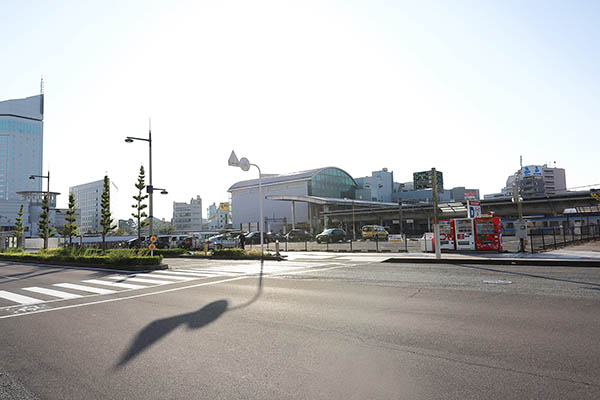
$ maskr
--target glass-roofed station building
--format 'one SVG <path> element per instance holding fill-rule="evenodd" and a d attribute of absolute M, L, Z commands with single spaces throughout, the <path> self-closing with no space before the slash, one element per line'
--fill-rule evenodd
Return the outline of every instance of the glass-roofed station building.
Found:
<path fill-rule="evenodd" d="M 338 167 L 327 167 L 288 174 L 280 175 L 262 175 L 263 209 L 265 223 L 264 228 L 266 232 L 284 232 L 294 228 L 306 229 L 313 232 L 317 232 L 328 226 L 328 220 L 320 217 L 319 213 L 337 207 L 349 207 L 363 205 L 372 205 L 373 202 L 356 200 L 357 183 L 348 173 Z M 228 190 L 231 194 L 233 228 L 248 231 L 258 230 L 259 218 L 258 198 L 259 184 L 258 178 L 235 183 Z"/>

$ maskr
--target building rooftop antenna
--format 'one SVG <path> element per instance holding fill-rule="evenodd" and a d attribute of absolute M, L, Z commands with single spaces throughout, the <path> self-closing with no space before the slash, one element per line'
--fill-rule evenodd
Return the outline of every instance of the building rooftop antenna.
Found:
<path fill-rule="evenodd" d="M 40 88 L 40 94 L 44 94 L 44 83 L 43 76 L 41 77 Z"/>

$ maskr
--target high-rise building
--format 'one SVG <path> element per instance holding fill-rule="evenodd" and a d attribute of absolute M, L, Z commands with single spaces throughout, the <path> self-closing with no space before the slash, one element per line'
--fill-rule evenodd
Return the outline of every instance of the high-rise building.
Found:
<path fill-rule="evenodd" d="M 195 198 L 191 198 L 190 203 L 180 202 L 173 202 L 173 214 L 172 223 L 176 232 L 193 232 L 202 231 L 202 201 L 199 195 Z"/>
<path fill-rule="evenodd" d="M 27 191 L 42 191 L 42 179 L 28 179 L 32 175 L 42 175 L 43 139 L 43 126 L 44 98 L 43 94 L 20 99 L 0 101 L 0 200 L 20 200 L 21 196 L 16 192 Z"/>
<path fill-rule="evenodd" d="M 104 179 L 92 182 L 75 186 L 69 188 L 69 192 L 74 194 L 75 200 L 75 207 L 80 210 L 80 223 L 79 232 L 82 234 L 93 233 L 97 233 L 101 231 L 102 227 L 100 223 L 101 219 L 101 197 L 104 190 Z"/>

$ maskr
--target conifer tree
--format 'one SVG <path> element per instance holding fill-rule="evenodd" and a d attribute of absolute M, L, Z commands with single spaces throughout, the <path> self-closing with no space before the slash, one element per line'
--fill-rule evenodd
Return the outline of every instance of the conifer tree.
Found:
<path fill-rule="evenodd" d="M 73 193 L 69 193 L 69 200 L 68 209 L 66 213 L 67 215 L 65 218 L 66 223 L 64 227 L 64 236 L 69 238 L 69 245 L 72 246 L 72 241 L 73 237 L 78 235 L 78 230 L 76 213 L 75 204 L 75 197 Z"/>
<path fill-rule="evenodd" d="M 149 221 L 146 219 L 147 215 L 144 209 L 147 208 L 147 204 L 144 204 L 144 200 L 150 196 L 147 194 L 143 194 L 142 190 L 144 190 L 146 186 L 145 183 L 145 173 L 143 165 L 142 165 L 138 176 L 138 180 L 135 186 L 138 190 L 138 194 L 131 197 L 136 201 L 132 206 L 136 211 L 131 215 L 136 219 L 137 224 L 138 246 L 140 245 L 141 241 L 141 234 L 142 228 L 148 225 Z"/>
<path fill-rule="evenodd" d="M 101 218 L 100 223 L 102 227 L 101 233 L 102 239 L 102 248 L 106 249 L 105 239 L 106 235 L 112 232 L 116 227 L 113 223 L 113 219 L 111 218 L 110 205 L 110 182 L 108 176 L 105 176 L 104 179 L 103 192 L 101 196 Z"/>
<path fill-rule="evenodd" d="M 44 195 L 42 202 L 42 209 L 39 215 L 38 224 L 38 235 L 44 239 L 44 249 L 48 249 L 48 239 L 56 235 L 50 225 L 50 212 L 49 199 L 47 195 Z"/>
<path fill-rule="evenodd" d="M 22 203 L 17 214 L 17 216 L 14 228 L 16 239 L 17 237 L 17 247 L 22 248 L 23 246 L 22 239 L 23 241 L 24 231 L 23 217 L 24 211 L 24 206 Z"/>

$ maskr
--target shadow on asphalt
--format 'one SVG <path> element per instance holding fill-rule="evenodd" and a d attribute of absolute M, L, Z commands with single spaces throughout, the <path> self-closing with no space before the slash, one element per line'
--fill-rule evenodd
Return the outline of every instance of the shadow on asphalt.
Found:
<path fill-rule="evenodd" d="M 259 299 L 262 292 L 263 268 L 263 262 L 261 259 L 261 266 L 257 290 L 254 296 L 246 302 L 237 306 L 229 307 L 229 302 L 226 300 L 217 300 L 206 305 L 196 311 L 157 320 L 152 322 L 142 329 L 136 336 L 115 367 L 115 369 L 121 368 L 180 326 L 185 325 L 190 329 L 199 329 L 210 324 L 222 316 L 225 312 L 238 310 L 247 307 Z"/>
<path fill-rule="evenodd" d="M 523 276 L 540 279 L 564 282 L 578 284 L 583 284 L 593 286 L 600 288 L 600 283 L 596 283 L 581 281 L 572 280 L 559 278 L 555 278 L 541 275 L 522 272 L 512 271 L 508 271 L 497 269 L 478 266 L 469 265 L 461 264 L 455 264 L 455 265 L 466 268 L 476 269 L 489 271 L 513 275 Z"/>
<path fill-rule="evenodd" d="M 65 269 L 59 268 L 43 272 L 39 272 L 39 269 L 33 271 L 25 272 L 10 274 L 2 274 L 1 267 L 7 265 L 0 265 L 0 275 L 9 279 L 1 279 L 0 284 L 16 280 L 20 280 L 52 274 L 65 271 Z M 32 265 L 33 268 L 38 266 Z"/>

